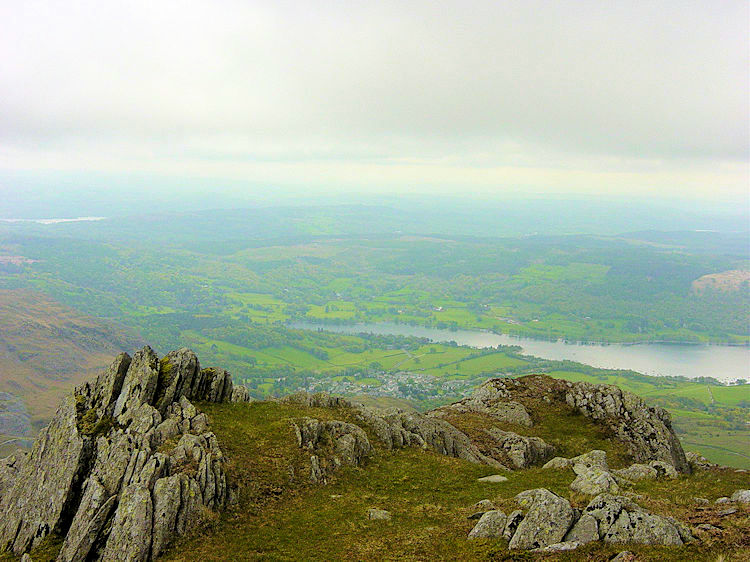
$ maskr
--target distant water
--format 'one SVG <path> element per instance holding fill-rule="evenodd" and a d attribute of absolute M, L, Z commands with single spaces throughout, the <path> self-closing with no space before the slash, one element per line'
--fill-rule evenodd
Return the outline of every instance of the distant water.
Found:
<path fill-rule="evenodd" d="M 454 341 L 458 344 L 481 348 L 508 345 L 520 346 L 524 354 L 552 360 L 570 360 L 600 368 L 627 369 L 654 376 L 682 376 L 691 378 L 709 376 L 725 382 L 731 382 L 741 378 L 750 380 L 750 347 L 740 346 L 646 343 L 637 345 L 617 344 L 588 344 L 541 340 L 480 331 L 460 330 L 455 331 L 390 323 L 374 323 L 336 326 L 302 322 L 296 322 L 290 325 L 295 328 L 313 330 L 323 329 L 332 332 L 353 334 L 362 332 L 385 335 L 398 335 L 424 337 L 436 342 Z"/>
<path fill-rule="evenodd" d="M 65 218 L 53 218 L 31 219 L 0 219 L 0 222 L 15 223 L 21 223 L 28 222 L 48 225 L 49 224 L 53 224 L 73 222 L 87 222 L 104 220 L 108 217 L 101 217 L 89 216 L 87 217 Z"/>

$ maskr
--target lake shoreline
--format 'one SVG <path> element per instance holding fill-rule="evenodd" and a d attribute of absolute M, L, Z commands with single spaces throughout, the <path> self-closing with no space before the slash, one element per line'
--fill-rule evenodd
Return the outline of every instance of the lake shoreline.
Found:
<path fill-rule="evenodd" d="M 509 332 L 499 332 L 492 330 L 480 328 L 439 328 L 422 324 L 385 321 L 346 323 L 320 321 L 313 319 L 287 321 L 287 326 L 292 327 L 297 323 L 315 325 L 320 326 L 322 330 L 326 327 L 351 327 L 360 325 L 389 324 L 419 328 L 454 332 L 461 331 L 468 331 L 491 334 L 513 338 L 562 343 L 569 345 L 581 345 L 604 346 L 612 345 L 627 346 L 654 345 L 697 346 L 708 346 L 750 348 L 750 342 L 711 341 L 654 340 L 620 341 L 580 340 L 561 338 L 549 338 L 530 334 L 521 335 Z"/>
<path fill-rule="evenodd" d="M 692 342 L 678 344 L 649 342 L 637 343 L 609 343 L 571 342 L 563 340 L 545 340 L 497 333 L 487 330 L 452 330 L 393 323 L 328 324 L 300 321 L 287 323 L 288 328 L 326 331 L 353 335 L 362 334 L 397 335 L 423 338 L 438 343 L 450 342 L 479 349 L 501 346 L 519 347 L 521 354 L 556 361 L 571 361 L 603 369 L 630 370 L 651 376 L 673 376 L 693 379 L 708 377 L 727 383 L 750 378 L 750 347 L 742 345 L 723 345 Z"/>

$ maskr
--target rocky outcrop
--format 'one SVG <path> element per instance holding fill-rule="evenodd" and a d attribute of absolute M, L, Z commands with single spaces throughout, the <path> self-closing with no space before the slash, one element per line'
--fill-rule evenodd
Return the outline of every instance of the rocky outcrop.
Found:
<path fill-rule="evenodd" d="M 131 357 L 123 353 L 94 381 L 85 383 L 64 400 L 50 424 L 41 432 L 28 456 L 5 460 L 0 465 L 0 546 L 21 555 L 53 531 L 64 538 L 58 561 L 109 560 L 147 561 L 157 556 L 176 535 L 183 534 L 203 509 L 222 509 L 229 497 L 224 467 L 224 457 L 205 415 L 197 411 L 189 399 L 218 402 L 231 400 L 234 391 L 230 375 L 223 370 L 201 369 L 196 356 L 187 349 L 177 350 L 160 360 L 148 346 Z"/>
<path fill-rule="evenodd" d="M 484 431 L 498 444 L 491 451 L 484 451 L 492 458 L 504 461 L 512 467 L 520 469 L 543 463 L 552 457 L 555 448 L 540 438 L 522 436 L 515 433 L 493 428 Z"/>
<path fill-rule="evenodd" d="M 610 543 L 634 543 L 654 545 L 681 545 L 692 540 L 692 535 L 687 527 L 672 517 L 665 517 L 653 514 L 642 508 L 626 497 L 601 494 L 592 500 L 584 510 L 580 518 L 564 538 L 568 541 L 576 541 L 582 544 L 598 540 Z"/>
<path fill-rule="evenodd" d="M 341 421 L 325 421 L 309 418 L 305 418 L 294 424 L 298 447 L 307 449 L 312 452 L 310 480 L 315 483 L 324 483 L 326 475 L 343 465 L 360 466 L 373 450 L 365 432 L 357 425 Z"/>
<path fill-rule="evenodd" d="M 484 454 L 475 446 L 467 435 L 443 419 L 422 414 L 404 412 L 396 409 L 386 410 L 378 410 L 354 403 L 340 397 L 334 397 L 325 393 L 311 394 L 299 392 L 280 399 L 282 403 L 297 404 L 308 407 L 335 408 L 346 408 L 356 419 L 358 424 L 369 427 L 387 450 L 409 447 L 417 447 L 432 450 L 440 454 L 463 459 L 475 463 L 484 464 L 503 469 L 507 468 L 496 460 Z"/>
<path fill-rule="evenodd" d="M 672 427 L 670 413 L 659 407 L 646 405 L 641 398 L 612 385 L 566 382 L 565 401 L 585 416 L 608 425 L 619 440 L 627 444 L 634 459 L 638 462 L 648 462 L 654 460 L 665 461 L 679 472 L 690 473 L 690 467 L 677 437 Z"/>
<path fill-rule="evenodd" d="M 491 417 L 499 421 L 529 427 L 533 425 L 532 419 L 523 404 L 512 399 L 511 394 L 505 386 L 505 379 L 491 379 L 475 390 L 472 395 L 456 403 L 433 410 L 432 415 L 439 416 L 458 413 L 480 413 Z"/>
<path fill-rule="evenodd" d="M 490 511 L 485 513 L 470 534 L 471 538 L 501 536 L 509 541 L 509 548 L 546 552 L 569 550 L 594 541 L 602 541 L 610 543 L 635 543 L 653 545 L 681 545 L 694 539 L 689 529 L 682 523 L 671 517 L 660 516 L 649 512 L 627 498 L 603 493 L 592 500 L 582 512 L 572 507 L 567 499 L 561 497 L 546 489 L 535 489 L 522 492 L 515 497 L 521 508 L 506 517 L 500 511 Z M 501 519 L 503 523 L 502 531 L 498 531 Z M 479 526 L 486 517 L 485 523 Z"/>

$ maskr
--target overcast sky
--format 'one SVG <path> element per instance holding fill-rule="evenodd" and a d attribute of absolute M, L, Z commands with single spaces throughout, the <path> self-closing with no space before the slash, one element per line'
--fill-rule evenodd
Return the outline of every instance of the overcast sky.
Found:
<path fill-rule="evenodd" d="M 84 180 L 87 174 L 144 174 L 159 177 L 195 178 L 329 191 L 488 193 L 598 193 L 748 200 L 750 3 L 743 1 L 573 2 L 369 1 L 143 2 L 0 0 L 0 174 L 66 172 Z M 14 189 L 7 178 L 1 189 Z"/>

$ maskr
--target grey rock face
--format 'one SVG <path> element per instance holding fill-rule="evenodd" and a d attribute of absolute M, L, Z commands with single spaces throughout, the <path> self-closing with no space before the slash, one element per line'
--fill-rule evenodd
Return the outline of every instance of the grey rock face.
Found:
<path fill-rule="evenodd" d="M 228 400 L 232 394 L 232 383 L 226 372 L 213 370 L 201 376 L 197 359 L 188 349 L 170 353 L 161 363 L 151 348 L 144 348 L 132 360 L 123 353 L 94 381 L 80 386 L 65 400 L 48 427 L 42 430 L 29 455 L 0 461 L 0 547 L 21 554 L 53 531 L 65 537 L 58 561 L 111 560 L 149 560 L 158 555 L 175 536 L 185 532 L 201 508 L 220 509 L 227 505 L 228 494 L 223 455 L 206 419 L 186 398 L 188 394 L 198 399 Z"/>
<path fill-rule="evenodd" d="M 492 510 L 484 513 L 467 537 L 471 539 L 478 538 L 494 538 L 501 537 L 507 521 L 507 517 L 502 511 L 496 510 Z"/>
<path fill-rule="evenodd" d="M 160 361 L 158 386 L 155 407 L 164 416 L 168 407 L 182 396 L 190 399 L 197 394 L 197 388 L 199 384 L 200 364 L 195 354 L 187 348 L 182 348 L 168 354 Z"/>
<path fill-rule="evenodd" d="M 637 396 L 611 385 L 596 385 L 582 382 L 574 383 L 568 382 L 565 397 L 567 403 L 589 418 L 607 423 L 621 440 L 629 445 L 630 451 L 637 462 L 647 462 L 654 460 L 666 461 L 679 472 L 690 473 L 690 467 L 677 437 L 672 428 L 670 414 L 662 408 L 648 406 Z"/>
<path fill-rule="evenodd" d="M 516 496 L 516 500 L 527 512 L 509 542 L 509 548 L 530 550 L 544 547 L 561 542 L 575 520 L 576 513 L 567 500 L 545 489 L 535 489 L 522 492 Z"/>
<path fill-rule="evenodd" d="M 143 404 L 149 404 L 153 399 L 156 392 L 159 376 L 159 361 L 154 351 L 150 347 L 146 347 L 135 354 L 123 381 L 121 392 L 117 398 L 114 409 L 114 417 L 123 424 L 129 422 L 129 413 L 136 410 Z"/>
<path fill-rule="evenodd" d="M 13 482 L 8 487 L 0 500 L 0 546 L 21 555 L 53 531 L 61 531 L 70 507 L 75 504 L 76 498 L 85 475 L 83 469 L 91 454 L 91 443 L 78 434 L 77 415 L 74 398 L 68 396 L 59 408 L 49 426 L 41 431 L 26 461 L 21 465 Z"/>
<path fill-rule="evenodd" d="M 734 502 L 746 503 L 750 503 L 750 490 L 738 490 L 733 493 L 730 499 Z"/>
<path fill-rule="evenodd" d="M 554 454 L 554 447 L 548 444 L 540 438 L 536 437 L 525 437 L 512 432 L 502 431 L 496 428 L 491 428 L 485 432 L 499 444 L 491 455 L 495 459 L 508 459 L 509 463 L 516 468 L 525 468 L 545 462 Z"/>

